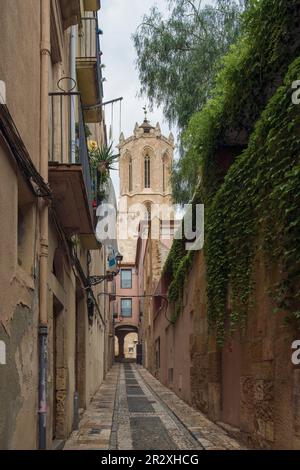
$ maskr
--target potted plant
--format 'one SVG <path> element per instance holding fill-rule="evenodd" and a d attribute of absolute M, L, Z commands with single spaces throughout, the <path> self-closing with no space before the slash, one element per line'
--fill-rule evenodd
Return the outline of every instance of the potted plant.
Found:
<path fill-rule="evenodd" d="M 110 170 L 115 170 L 114 164 L 120 156 L 113 153 L 113 142 L 109 146 L 103 145 L 99 148 L 95 141 L 89 141 L 89 147 L 90 161 L 91 169 L 94 181 L 97 180 L 96 189 L 95 199 L 99 201 L 103 200 L 105 197 L 105 191 L 104 184 L 108 181 L 109 177 Z"/>

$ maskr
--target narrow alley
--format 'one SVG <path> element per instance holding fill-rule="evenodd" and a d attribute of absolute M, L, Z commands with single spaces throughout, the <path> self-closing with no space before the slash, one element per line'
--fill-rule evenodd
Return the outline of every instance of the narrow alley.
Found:
<path fill-rule="evenodd" d="M 279 465 L 278 451 L 300 451 L 300 0 L 0 0 L 0 451 L 50 451 L 53 459 L 70 461 L 80 453 L 86 467 L 89 460 L 111 465 L 110 457 L 125 462 L 128 454 L 168 457 L 165 462 L 136 460 L 136 464 L 179 464 L 169 458 L 179 455 L 221 460 L 247 459 L 255 451 L 275 451 L 275 465 Z M 60 450 L 97 452 L 56 452 Z"/>
<path fill-rule="evenodd" d="M 166 388 L 142 367 L 134 364 L 115 364 L 107 375 L 106 379 L 95 396 L 90 406 L 84 413 L 78 430 L 74 431 L 65 445 L 64 450 L 228 450 L 235 450 L 243 448 L 239 443 L 228 435 L 225 430 L 210 421 L 200 412 L 196 411 L 181 400 L 171 391 Z"/>

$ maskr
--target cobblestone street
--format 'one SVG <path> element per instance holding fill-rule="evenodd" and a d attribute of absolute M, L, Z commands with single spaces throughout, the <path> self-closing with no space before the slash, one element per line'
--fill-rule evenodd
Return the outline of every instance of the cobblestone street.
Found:
<path fill-rule="evenodd" d="M 107 375 L 106 380 L 95 396 L 89 408 L 83 415 L 78 431 L 74 432 L 66 443 L 65 450 L 167 450 L 230 450 L 242 448 L 238 442 L 230 437 L 224 430 L 210 421 L 201 413 L 196 411 L 179 399 L 174 393 L 163 386 L 148 372 L 143 368 L 134 364 L 116 364 Z"/>

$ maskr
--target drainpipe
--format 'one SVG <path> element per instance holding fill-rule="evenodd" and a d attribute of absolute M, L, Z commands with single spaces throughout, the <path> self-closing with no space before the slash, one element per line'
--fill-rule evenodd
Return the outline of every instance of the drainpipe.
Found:
<path fill-rule="evenodd" d="M 47 405 L 47 346 L 48 326 L 47 303 L 48 254 L 48 208 L 47 201 L 41 199 L 39 204 L 40 222 L 40 261 L 39 272 L 40 276 L 39 281 L 39 390 L 38 394 L 39 402 L 38 416 L 39 426 L 39 449 L 42 450 L 46 449 L 46 427 Z M 49 84 L 50 58 L 50 0 L 41 0 L 41 41 L 40 90 L 40 173 L 44 180 L 48 183 L 48 151 L 49 147 L 48 128 L 48 114 L 49 106 L 48 102 Z"/>
<path fill-rule="evenodd" d="M 72 87 L 76 82 L 77 84 L 76 69 L 77 35 L 77 26 L 71 26 L 70 47 L 70 75 L 72 79 Z M 71 140 L 71 163 L 76 163 L 76 109 L 75 109 L 78 97 L 71 96 L 71 110 L 70 114 L 71 118 L 70 128 Z M 77 85 L 75 90 L 76 92 Z"/>

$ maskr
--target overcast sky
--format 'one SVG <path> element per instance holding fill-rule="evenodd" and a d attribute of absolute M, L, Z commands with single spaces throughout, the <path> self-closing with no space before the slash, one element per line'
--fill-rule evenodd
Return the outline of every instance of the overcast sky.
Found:
<path fill-rule="evenodd" d="M 101 0 L 102 7 L 99 15 L 100 27 L 104 33 L 101 37 L 102 62 L 106 65 L 103 74 L 106 79 L 104 83 L 104 100 L 106 101 L 123 96 L 122 109 L 122 130 L 126 138 L 133 134 L 135 122 L 141 123 L 144 117 L 142 108 L 148 101 L 144 98 L 138 98 L 138 94 L 140 86 L 138 75 L 135 65 L 135 52 L 132 39 L 132 35 L 140 23 L 144 14 L 148 12 L 153 5 L 158 5 L 161 11 L 166 11 L 167 0 Z M 169 125 L 164 121 L 162 113 L 160 109 L 154 109 L 148 116 L 152 124 L 160 122 L 163 134 L 169 135 L 170 130 Z M 114 108 L 114 121 L 113 132 L 114 144 L 118 143 L 120 130 L 119 119 L 119 103 Z M 106 119 L 108 134 L 111 123 L 111 106 L 106 106 Z M 118 177 L 117 172 L 112 172 L 113 180 L 118 193 Z"/>
<path fill-rule="evenodd" d="M 102 62 L 106 65 L 103 74 L 106 79 L 104 83 L 104 100 L 108 101 L 122 96 L 124 99 L 122 103 L 122 124 L 121 129 L 127 139 L 132 134 L 136 122 L 142 123 L 144 116 L 142 107 L 147 103 L 147 99 L 138 97 L 140 86 L 137 70 L 135 64 L 136 56 L 132 36 L 141 22 L 143 15 L 149 12 L 150 8 L 156 4 L 164 15 L 168 15 L 168 0 L 101 0 L 102 7 L 99 14 L 99 24 L 104 33 L 101 37 Z M 168 124 L 164 119 L 161 109 L 155 109 L 147 115 L 152 124 L 160 123 L 163 134 L 168 136 L 171 129 L 176 141 L 177 135 L 176 128 L 170 129 Z M 113 139 L 116 146 L 118 144 L 120 132 L 119 103 L 114 108 Z M 111 122 L 111 106 L 106 106 L 106 120 L 108 135 Z M 111 176 L 118 196 L 119 186 L 118 172 L 114 171 Z M 207 0 L 202 4 L 213 4 L 215 0 Z"/>

